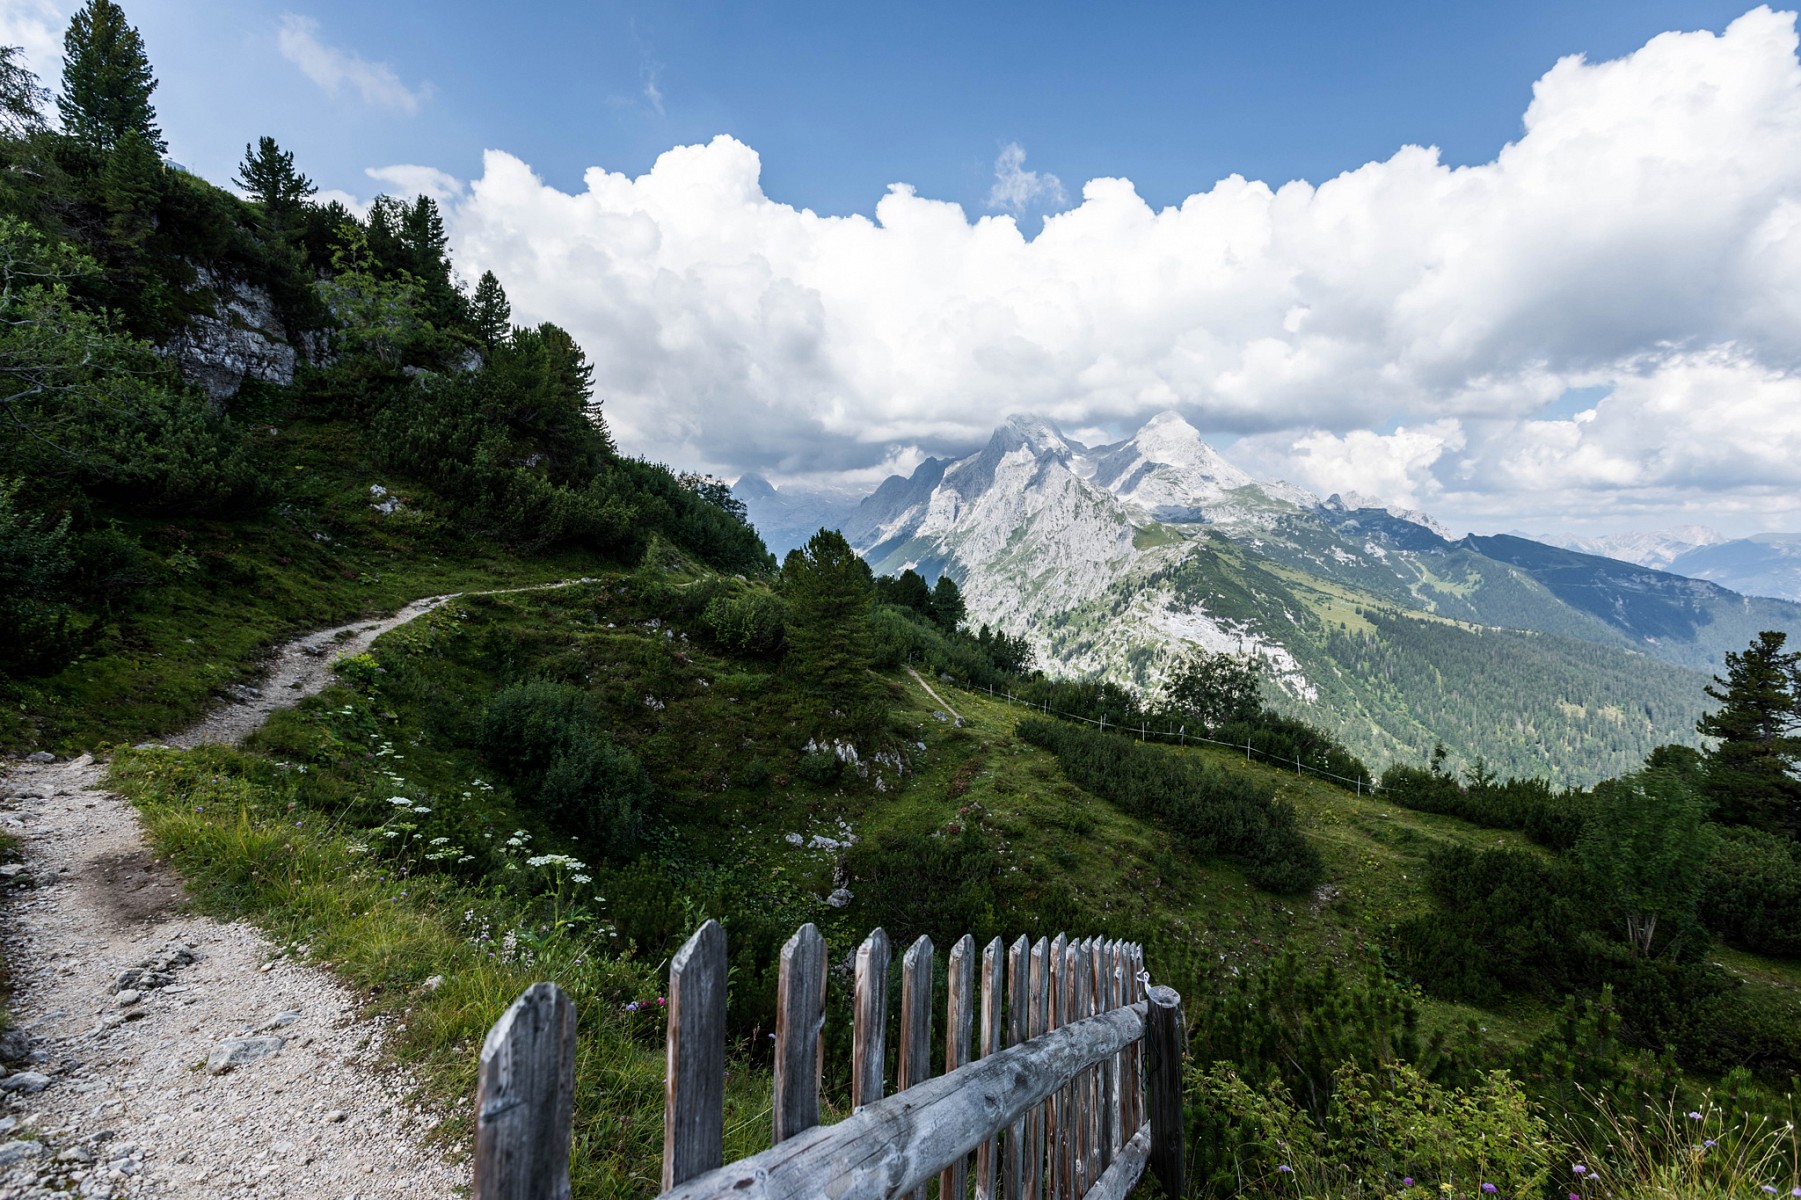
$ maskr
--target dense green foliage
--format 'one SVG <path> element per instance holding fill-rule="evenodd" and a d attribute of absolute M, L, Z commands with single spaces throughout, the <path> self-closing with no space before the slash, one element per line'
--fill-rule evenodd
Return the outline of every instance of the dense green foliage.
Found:
<path fill-rule="evenodd" d="M 1017 727 L 1020 738 L 1053 752 L 1072 782 L 1168 829 L 1181 845 L 1197 857 L 1225 856 L 1241 864 L 1252 881 L 1273 891 L 1292 893 L 1312 888 L 1321 878 L 1321 858 L 1300 831 L 1292 808 L 1276 800 L 1268 787 L 1260 787 L 1185 755 L 1067 723 L 1028 717 Z"/>
<path fill-rule="evenodd" d="M 1753 829 L 1726 829 L 1714 840 L 1701 893 L 1699 915 L 1703 924 L 1728 942 L 1759 953 L 1801 958 L 1801 847 L 1794 839 Z"/>
<path fill-rule="evenodd" d="M 1487 827 L 1521 831 L 1538 844 L 1554 849 L 1570 849 L 1576 843 L 1588 804 L 1587 794 L 1573 788 L 1559 791 L 1541 779 L 1495 779 L 1480 762 L 1460 780 L 1442 769 L 1440 761 L 1428 769 L 1397 765 L 1384 772 L 1381 779 L 1383 794 L 1416 811 L 1447 814 Z"/>
<path fill-rule="evenodd" d="M 1262 709 L 1262 672 L 1257 658 L 1221 652 L 1213 653 L 1197 649 L 1184 654 L 1172 667 L 1163 689 L 1164 705 L 1167 711 L 1192 724 L 1197 733 L 1231 723 L 1248 724 L 1255 721 Z"/>
<path fill-rule="evenodd" d="M 511 785 L 521 800 L 609 858 L 624 858 L 634 846 L 651 789 L 647 774 L 629 750 L 616 746 L 607 730 L 599 728 L 599 714 L 582 689 L 541 680 L 506 687 L 492 698 L 483 713 L 478 744 L 485 759 Z"/>

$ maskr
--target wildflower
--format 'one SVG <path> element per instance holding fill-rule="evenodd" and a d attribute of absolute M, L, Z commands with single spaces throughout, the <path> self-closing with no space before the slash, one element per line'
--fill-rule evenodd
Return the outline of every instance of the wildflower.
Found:
<path fill-rule="evenodd" d="M 1583 1164 L 1576 1164 L 1571 1167 L 1573 1175 L 1581 1176 L 1587 1174 L 1588 1169 Z"/>
<path fill-rule="evenodd" d="M 1412 1188 L 1415 1184 L 1415 1180 L 1410 1176 L 1405 1176 L 1402 1181 L 1402 1186 L 1405 1188 Z"/>
<path fill-rule="evenodd" d="M 408 797 L 402 796 L 390 796 L 387 802 L 398 807 L 410 807 L 413 803 Z"/>
<path fill-rule="evenodd" d="M 1286 1164 L 1282 1164 L 1277 1167 L 1278 1173 L 1286 1173 L 1293 1174 L 1292 1167 Z"/>
<path fill-rule="evenodd" d="M 1717 1144 L 1714 1139 L 1704 1139 L 1703 1148 L 1714 1148 Z"/>
<path fill-rule="evenodd" d="M 1497 1186 L 1491 1183 L 1485 1182 L 1481 1184 L 1481 1190 L 1487 1194 L 1493 1194 L 1498 1191 Z"/>
<path fill-rule="evenodd" d="M 586 884 L 591 882 L 591 877 L 584 874 L 577 873 L 571 875 L 572 882 L 579 884 Z"/>
<path fill-rule="evenodd" d="M 1697 1111 L 1691 1111 L 1686 1114 L 1689 1120 L 1703 1120 L 1703 1115 Z"/>
<path fill-rule="evenodd" d="M 1770 1185 L 1763 1185 L 1761 1190 L 1768 1194 L 1773 1195 L 1777 1194 L 1777 1189 Z"/>

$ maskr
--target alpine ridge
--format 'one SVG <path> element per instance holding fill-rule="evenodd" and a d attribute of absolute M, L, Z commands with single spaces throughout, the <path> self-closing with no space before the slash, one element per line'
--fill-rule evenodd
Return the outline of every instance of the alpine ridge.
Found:
<path fill-rule="evenodd" d="M 978 452 L 953 461 L 927 460 L 909 477 L 893 476 L 842 518 L 839 527 L 878 574 L 952 575 L 964 591 L 971 621 L 1027 638 L 1041 666 L 1055 674 L 1102 677 L 1146 692 L 1158 687 L 1174 657 L 1188 647 L 1255 654 L 1265 662 L 1275 703 L 1301 712 L 1377 762 L 1423 757 L 1441 737 L 1460 758 L 1587 781 L 1659 743 L 1691 740 L 1701 677 L 1760 628 L 1801 629 L 1801 606 L 1741 595 L 1713 583 L 1514 536 L 1456 536 L 1429 515 L 1356 493 L 1321 498 L 1286 481 L 1257 479 L 1227 459 L 1178 413 L 1164 411 L 1120 443 L 1088 447 L 1041 416 L 1010 417 Z M 1515 669 L 1534 672 L 1532 695 L 1503 696 L 1494 685 Z"/>

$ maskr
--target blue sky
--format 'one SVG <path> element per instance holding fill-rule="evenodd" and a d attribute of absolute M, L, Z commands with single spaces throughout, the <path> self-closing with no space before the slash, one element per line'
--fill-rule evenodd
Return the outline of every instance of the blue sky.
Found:
<path fill-rule="evenodd" d="M 398 162 L 429 163 L 464 179 L 478 172 L 483 148 L 505 148 L 566 189 L 592 164 L 639 175 L 667 148 L 729 133 L 762 153 L 767 195 L 824 213 L 869 212 L 890 182 L 911 182 L 923 194 L 984 209 L 996 152 L 1009 141 L 1025 147 L 1028 166 L 1073 181 L 1123 174 L 1153 206 L 1173 203 L 1232 172 L 1269 182 L 1324 179 L 1413 143 L 1439 146 L 1450 164 L 1486 161 L 1517 135 L 1532 81 L 1565 53 L 1610 59 L 1669 29 L 1719 28 L 1743 11 L 1743 3 L 1467 3 L 911 4 L 534 3 L 506 12 L 491 3 L 127 1 L 163 80 L 158 100 L 175 151 L 204 175 L 227 178 L 246 140 L 272 132 L 322 184 L 364 194 L 364 168 Z M 367 103 L 350 87 L 330 99 L 279 53 L 278 33 L 287 14 L 312 19 L 320 42 L 390 68 L 401 86 L 422 93 L 416 111 Z"/>
<path fill-rule="evenodd" d="M 1006 415 L 1030 411 L 1091 442 L 1123 435 L 1157 412 L 1175 408 L 1249 469 L 1315 489 L 1376 494 L 1470 528 L 1590 532 L 1708 522 L 1734 533 L 1801 526 L 1801 77 L 1794 13 L 1739 3 L 979 4 L 840 5 L 349 3 L 338 0 L 124 0 L 162 80 L 156 99 L 174 158 L 225 183 L 250 139 L 271 133 L 321 186 L 363 202 L 379 191 L 431 190 L 442 201 L 460 269 L 498 273 L 521 321 L 557 320 L 583 342 L 622 445 L 687 468 L 764 473 L 779 483 L 867 487 L 925 457 L 968 452 Z M 21 43 L 50 77 L 71 0 L 0 0 L 0 39 Z"/>

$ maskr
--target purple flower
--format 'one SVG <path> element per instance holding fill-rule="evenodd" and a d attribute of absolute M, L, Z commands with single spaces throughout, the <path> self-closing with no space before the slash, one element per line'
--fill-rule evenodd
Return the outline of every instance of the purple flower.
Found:
<path fill-rule="evenodd" d="M 1585 1165 L 1579 1164 L 1572 1165 L 1572 1173 L 1578 1176 L 1582 1176 L 1586 1174 L 1588 1170 Z"/>
<path fill-rule="evenodd" d="M 1568 1194 L 1568 1200 L 1582 1200 L 1578 1193 L 1572 1192 Z"/>
<path fill-rule="evenodd" d="M 1403 1177 L 1402 1184 L 1403 1188 L 1409 1188 L 1415 1185 L 1415 1181 L 1411 1176 Z"/>
<path fill-rule="evenodd" d="M 1694 1120 L 1699 1120 L 1703 1119 L 1703 1115 L 1697 1111 L 1691 1111 L 1686 1114 L 1689 1119 Z"/>
<path fill-rule="evenodd" d="M 1703 1148 L 1714 1148 L 1717 1144 L 1714 1139 L 1705 1139 L 1704 1141 Z"/>
<path fill-rule="evenodd" d="M 1493 1194 L 1497 1192 L 1497 1186 L 1491 1183 L 1485 1182 L 1481 1184 L 1481 1189 L 1484 1193 Z"/>
<path fill-rule="evenodd" d="M 1292 1168 L 1286 1164 L 1282 1164 L 1277 1167 L 1278 1173 L 1292 1173 Z"/>
<path fill-rule="evenodd" d="M 1777 1194 L 1777 1189 L 1770 1185 L 1763 1185 L 1762 1189 L 1765 1193 L 1773 1195 Z"/>

